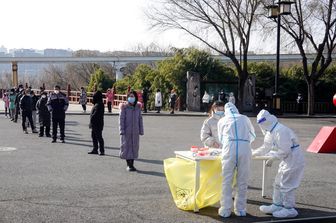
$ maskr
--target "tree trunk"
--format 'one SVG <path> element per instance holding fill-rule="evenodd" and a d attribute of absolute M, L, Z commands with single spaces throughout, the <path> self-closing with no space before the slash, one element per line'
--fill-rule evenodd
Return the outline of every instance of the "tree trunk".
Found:
<path fill-rule="evenodd" d="M 245 83 L 247 78 L 239 78 L 238 83 L 238 98 L 237 98 L 238 100 L 237 107 L 241 114 L 243 112 L 244 104 L 244 99 Z"/>
<path fill-rule="evenodd" d="M 313 115 L 314 113 L 315 96 L 315 84 L 314 80 L 311 79 L 308 83 L 307 81 L 308 91 L 308 102 L 307 111 L 307 115 Z"/>

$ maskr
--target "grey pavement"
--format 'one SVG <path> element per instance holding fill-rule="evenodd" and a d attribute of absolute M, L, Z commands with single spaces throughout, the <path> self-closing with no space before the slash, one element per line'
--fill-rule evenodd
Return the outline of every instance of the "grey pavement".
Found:
<path fill-rule="evenodd" d="M 0 152 L 0 222 L 26 222 L 165 222 L 263 222 L 273 220 L 272 217 L 262 214 L 258 209 L 259 205 L 272 202 L 269 198 L 261 198 L 261 180 L 262 168 L 260 160 L 252 162 L 251 178 L 249 182 L 247 217 L 232 217 L 224 220 L 217 216 L 217 208 L 213 207 L 201 209 L 199 213 L 179 210 L 174 203 L 166 181 L 163 169 L 163 160 L 170 157 L 174 157 L 174 150 L 187 150 L 192 145 L 201 145 L 199 138 L 199 133 L 204 117 L 192 116 L 144 116 L 145 136 L 141 137 L 140 148 L 140 156 L 134 165 L 140 170 L 136 173 L 127 172 L 125 162 L 118 157 L 119 151 L 118 115 L 105 116 L 105 128 L 103 134 L 106 146 L 106 156 L 87 155 L 87 151 L 92 148 L 90 134 L 88 127 L 89 115 L 66 115 L 66 143 L 51 144 L 51 138 L 40 138 L 35 134 L 23 134 L 19 123 L 15 124 L 0 115 L 0 147 L 15 147 L 15 151 Z M 299 218 L 311 218 L 336 215 L 336 180 L 335 176 L 336 160 L 336 154 L 316 154 L 305 152 L 306 164 L 305 175 L 301 185 L 296 194 L 299 214 Z M 299 137 L 303 148 L 307 148 L 316 134 L 322 126 L 336 126 L 336 118 L 292 119 L 281 118 L 282 122 L 295 130 Z M 260 129 L 255 125 L 255 118 L 252 117 L 258 137 L 253 147 L 259 146 L 262 142 Z"/>

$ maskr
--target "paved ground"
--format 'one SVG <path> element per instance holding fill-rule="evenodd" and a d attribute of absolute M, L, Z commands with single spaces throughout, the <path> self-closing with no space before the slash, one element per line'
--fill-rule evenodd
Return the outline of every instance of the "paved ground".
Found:
<path fill-rule="evenodd" d="M 262 199 L 261 194 L 261 163 L 257 161 L 252 163 L 252 173 L 248 195 L 248 216 L 243 218 L 233 217 L 227 220 L 220 219 L 217 215 L 217 208 L 209 208 L 203 209 L 197 214 L 177 209 L 172 199 L 163 171 L 163 160 L 173 156 L 174 150 L 182 150 L 187 149 L 192 145 L 200 145 L 199 138 L 199 131 L 204 117 L 144 116 L 145 134 L 141 139 L 140 159 L 136 161 L 137 173 L 126 172 L 126 163 L 118 158 L 119 137 L 118 132 L 118 116 L 106 116 L 104 135 L 106 144 L 107 156 L 103 157 L 88 155 L 87 151 L 91 149 L 90 133 L 88 127 L 88 115 L 68 115 L 66 123 L 66 144 L 50 144 L 51 138 L 40 138 L 35 134 L 23 134 L 19 124 L 14 124 L 0 114 L 0 146 L 16 147 L 17 151 L 5 152 L 0 152 L 0 222 L 73 222 L 222 222 L 259 222 L 272 220 L 271 217 L 261 214 L 258 210 L 259 204 L 270 203 L 270 199 Z M 297 192 L 297 201 L 300 218 L 308 217 L 331 216 L 336 214 L 336 180 L 335 176 L 336 160 L 336 154 L 314 154 L 305 152 L 306 168 L 302 185 Z M 301 144 L 305 149 L 322 126 L 336 125 L 336 118 L 328 118 L 316 119 L 280 119 L 286 124 L 294 129 L 301 140 Z M 259 137 L 253 145 L 255 147 L 261 144 L 261 131 L 255 126 Z M 254 124 L 256 118 L 251 118 Z"/>

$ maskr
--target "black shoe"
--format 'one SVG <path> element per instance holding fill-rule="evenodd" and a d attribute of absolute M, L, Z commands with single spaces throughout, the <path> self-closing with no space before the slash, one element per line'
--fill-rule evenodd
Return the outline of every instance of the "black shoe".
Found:
<path fill-rule="evenodd" d="M 101 153 L 98 155 L 103 156 L 105 155 L 105 153 Z"/>
<path fill-rule="evenodd" d="M 56 143 L 56 139 L 54 139 L 50 142 L 52 143 Z"/>
<path fill-rule="evenodd" d="M 27 130 L 23 130 L 24 133 L 27 134 L 28 134 L 28 131 Z"/>
<path fill-rule="evenodd" d="M 46 134 L 46 137 L 51 137 L 51 135 L 50 134 Z"/>
<path fill-rule="evenodd" d="M 38 131 L 34 129 L 32 132 L 33 133 L 38 133 Z"/>
<path fill-rule="evenodd" d="M 127 171 L 132 172 L 136 171 L 138 170 L 134 167 L 129 167 L 129 165 L 126 169 Z"/>
<path fill-rule="evenodd" d="M 93 151 L 87 153 L 90 154 L 98 155 L 98 152 L 93 150 Z"/>
<path fill-rule="evenodd" d="M 63 139 L 61 139 L 61 143 L 65 143 L 65 140 Z"/>
<path fill-rule="evenodd" d="M 38 137 L 43 137 L 43 135 L 39 135 Z"/>

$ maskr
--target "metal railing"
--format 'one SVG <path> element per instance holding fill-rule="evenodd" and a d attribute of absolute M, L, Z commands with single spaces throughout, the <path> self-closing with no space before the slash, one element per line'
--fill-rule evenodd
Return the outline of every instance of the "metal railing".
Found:
<path fill-rule="evenodd" d="M 61 90 L 61 92 L 67 95 L 69 100 L 69 103 L 76 104 L 78 104 L 79 103 L 81 91 L 73 91 Z M 127 101 L 127 95 L 121 94 L 114 94 L 114 98 L 112 107 L 115 108 L 119 108 L 120 103 L 123 103 Z M 87 102 L 88 104 L 92 104 L 94 92 L 86 92 L 87 96 Z M 103 93 L 103 100 L 104 104 L 108 104 L 107 103 L 106 93 Z M 40 89 L 31 89 L 38 95 L 41 93 Z M 53 92 L 53 90 L 46 90 L 44 91 L 48 93 Z"/>

